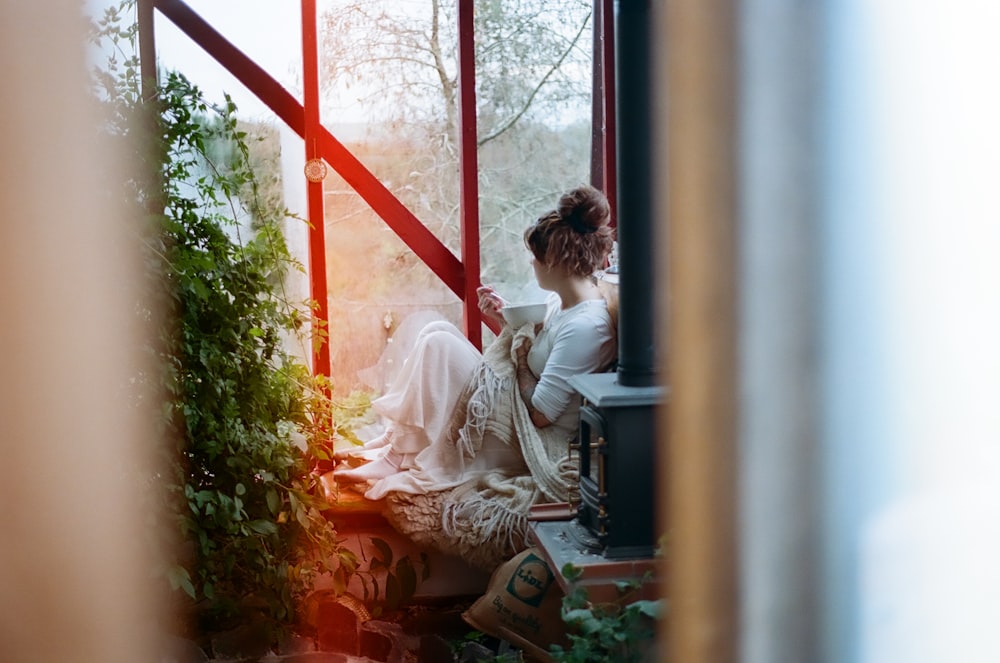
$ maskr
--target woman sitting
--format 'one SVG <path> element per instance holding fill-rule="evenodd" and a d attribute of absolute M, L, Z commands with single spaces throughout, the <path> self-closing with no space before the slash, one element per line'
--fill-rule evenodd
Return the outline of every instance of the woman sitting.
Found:
<path fill-rule="evenodd" d="M 551 292 L 543 323 L 512 329 L 503 323 L 503 301 L 489 285 L 478 288 L 479 307 L 484 315 L 505 325 L 483 356 L 454 326 L 442 321 L 429 324 L 421 332 L 404 365 L 387 392 L 373 402 L 373 408 L 388 421 L 386 434 L 366 444 L 366 449 L 383 449 L 375 461 L 359 467 L 334 471 L 340 483 L 370 483 L 364 495 L 370 499 L 386 498 L 390 519 L 403 532 L 489 567 L 518 551 L 523 542 L 528 507 L 542 501 L 565 501 L 577 481 L 574 465 L 567 460 L 567 443 L 576 436 L 579 398 L 566 380 L 572 376 L 604 369 L 614 360 L 616 350 L 614 326 L 593 273 L 602 266 L 613 242 L 608 201 L 600 191 L 585 185 L 561 196 L 557 208 L 543 215 L 523 233 L 539 287 Z"/>

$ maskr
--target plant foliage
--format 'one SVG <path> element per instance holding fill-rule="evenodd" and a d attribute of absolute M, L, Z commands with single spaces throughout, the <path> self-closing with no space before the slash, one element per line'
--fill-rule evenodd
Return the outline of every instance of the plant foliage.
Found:
<path fill-rule="evenodd" d="M 232 99 L 219 106 L 207 104 L 198 88 L 177 72 L 165 73 L 151 98 L 143 100 L 135 45 L 136 27 L 123 16 L 132 3 L 110 8 L 94 23 L 93 40 L 113 53 L 95 73 L 95 92 L 110 110 L 102 139 L 119 142 L 132 159 L 121 188 L 112 187 L 108 195 L 122 196 L 134 206 L 135 231 L 142 236 L 144 295 L 134 308 L 156 368 L 133 379 L 134 399 L 162 403 L 159 412 L 169 470 L 152 481 L 166 504 L 167 523 L 153 522 L 153 539 L 180 541 L 177 553 L 160 572 L 198 614 L 202 631 L 221 628 L 254 612 L 283 625 L 292 621 L 296 604 L 319 573 L 333 573 L 347 554 L 324 515 L 314 467 L 330 434 L 332 404 L 304 366 L 285 349 L 284 338 L 300 332 L 311 307 L 287 301 L 280 290 L 287 270 L 297 268 L 287 249 L 279 226 L 288 213 L 274 204 L 262 204 L 250 159 L 249 135 L 237 119 Z"/>
<path fill-rule="evenodd" d="M 289 258 L 273 219 L 258 217 L 255 236 L 237 243 L 225 232 L 226 206 L 253 177 L 246 168 L 244 135 L 237 128 L 231 101 L 224 108 L 207 109 L 196 90 L 179 74 L 169 74 L 161 92 L 161 115 L 168 157 L 165 167 L 166 203 L 162 220 L 166 262 L 165 275 L 172 301 L 168 302 L 180 325 L 166 341 L 168 425 L 182 443 L 177 479 L 187 504 L 177 516 L 186 539 L 195 542 L 196 562 L 192 566 L 194 586 L 183 586 L 193 599 L 201 595 L 227 614 L 251 592 L 279 621 L 290 616 L 295 589 L 310 576 L 311 563 L 297 555 L 303 535 L 320 543 L 326 536 L 326 523 L 312 501 L 309 468 L 291 436 L 304 417 L 303 388 L 308 373 L 283 350 L 281 332 L 296 327 L 296 311 L 272 295 L 272 284 L 281 280 Z M 223 168 L 206 160 L 206 144 L 215 134 L 238 144 L 240 156 Z M 212 121 L 190 115 L 190 110 L 216 114 Z"/>
<path fill-rule="evenodd" d="M 660 618 L 663 608 L 663 600 L 638 600 L 629 602 L 626 598 L 640 586 L 637 581 L 619 582 L 617 589 L 622 597 L 621 601 L 609 604 L 594 604 L 589 601 L 587 591 L 578 585 L 563 599 L 561 615 L 568 628 L 569 648 L 564 648 L 558 645 L 552 647 L 553 660 L 562 663 L 604 663 L 608 661 L 619 663 L 636 663 L 647 659 L 654 640 L 656 621 Z M 562 570 L 563 575 L 572 583 L 580 577 L 583 570 L 567 563 Z"/>

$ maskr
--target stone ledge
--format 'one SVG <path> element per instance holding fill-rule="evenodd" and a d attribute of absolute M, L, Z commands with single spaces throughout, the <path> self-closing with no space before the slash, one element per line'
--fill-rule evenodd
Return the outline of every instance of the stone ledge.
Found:
<path fill-rule="evenodd" d="M 322 475 L 319 480 L 329 505 L 323 514 L 336 526 L 342 526 L 349 529 L 384 526 L 388 524 L 385 515 L 384 501 L 373 501 L 366 498 L 357 490 L 350 486 L 341 486 L 335 481 L 332 470 Z"/>
<path fill-rule="evenodd" d="M 565 593 L 570 593 L 575 586 L 587 589 L 589 601 L 614 603 L 620 599 L 616 584 L 622 581 L 636 581 L 640 588 L 630 598 L 650 600 L 661 599 L 660 560 L 652 557 L 628 559 L 610 559 L 579 544 L 570 530 L 578 525 L 575 520 L 541 520 L 530 523 L 529 538 L 531 543 L 540 549 L 546 562 L 554 572 Z M 567 562 L 583 571 L 576 583 L 570 583 L 560 571 Z"/>

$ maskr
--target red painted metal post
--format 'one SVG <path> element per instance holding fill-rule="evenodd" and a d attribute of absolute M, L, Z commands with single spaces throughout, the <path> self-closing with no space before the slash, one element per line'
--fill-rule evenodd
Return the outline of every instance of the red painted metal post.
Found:
<path fill-rule="evenodd" d="M 591 112 L 591 143 L 590 184 L 603 191 L 605 179 L 604 166 L 604 102 L 602 46 L 603 34 L 602 26 L 603 22 L 602 12 L 604 0 L 593 0 L 592 19 L 592 60 L 591 83 L 592 89 Z"/>
<path fill-rule="evenodd" d="M 140 0 L 137 4 L 137 20 L 139 36 L 139 55 L 140 63 L 141 93 L 143 101 L 150 101 L 155 97 L 158 78 L 156 55 L 154 21 L 154 0 Z"/>
<path fill-rule="evenodd" d="M 612 225 L 617 226 L 618 213 L 617 194 L 616 131 L 616 79 L 614 5 L 614 0 L 595 0 L 595 32 L 600 32 L 600 49 L 595 49 L 593 67 L 600 67 L 600 102 L 602 106 L 601 119 L 603 189 L 610 203 Z"/>
<path fill-rule="evenodd" d="M 303 62 L 304 127 L 305 161 L 321 158 L 318 143 L 320 123 L 318 61 L 318 45 L 316 15 L 316 0 L 302 0 L 301 7 Z M 325 219 L 324 200 L 324 184 L 322 180 L 318 181 L 307 180 L 308 213 L 311 227 L 309 237 L 309 268 L 311 295 L 317 306 L 314 318 L 317 324 L 329 324 L 329 310 L 326 265 Z M 313 374 L 329 377 L 331 372 L 329 338 L 323 338 L 323 342 L 313 350 Z"/>
<path fill-rule="evenodd" d="M 476 289 L 480 283 L 480 253 L 477 150 L 478 145 L 475 86 L 474 0 L 458 0 L 460 132 L 461 212 L 461 241 L 464 272 L 463 320 L 467 337 L 478 348 L 482 348 L 482 320 L 477 304 Z"/>

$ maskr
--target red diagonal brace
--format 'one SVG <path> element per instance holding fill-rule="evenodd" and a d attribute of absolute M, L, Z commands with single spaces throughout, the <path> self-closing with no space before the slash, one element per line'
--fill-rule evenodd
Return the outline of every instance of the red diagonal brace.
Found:
<path fill-rule="evenodd" d="M 478 273 L 468 277 L 461 261 L 442 243 L 352 154 L 325 128 L 325 127 L 319 126 L 316 133 L 319 154 L 341 175 L 404 242 L 456 295 L 465 300 L 468 292 L 474 292 L 475 286 L 466 287 L 467 278 L 478 283 Z M 299 135 L 305 137 L 305 108 L 263 69 L 232 44 L 181 0 L 155 0 L 156 8 L 231 73 Z M 478 246 L 467 250 L 478 251 Z"/>

